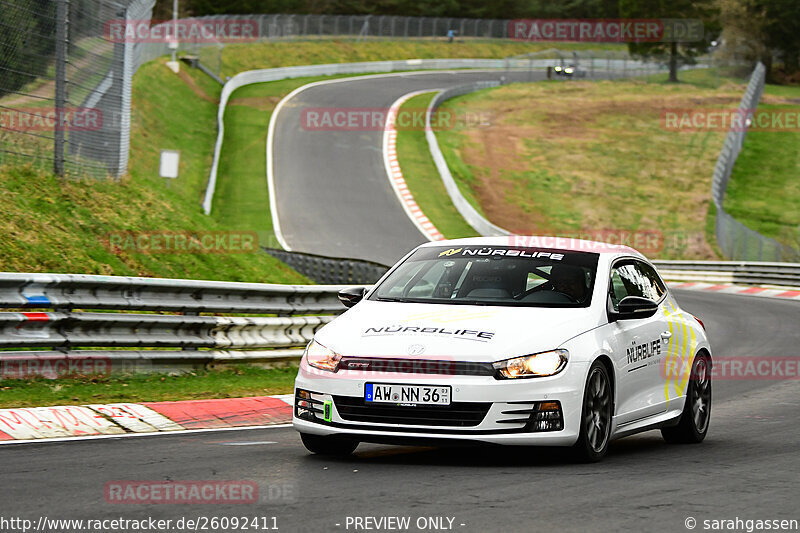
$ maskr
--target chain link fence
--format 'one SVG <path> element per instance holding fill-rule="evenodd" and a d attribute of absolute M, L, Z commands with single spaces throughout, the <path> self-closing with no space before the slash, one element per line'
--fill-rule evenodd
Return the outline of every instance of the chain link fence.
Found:
<path fill-rule="evenodd" d="M 117 2 L 105 0 L 0 0 L 3 10 L 0 37 L 0 163 L 31 163 L 48 165 L 58 174 L 88 174 L 100 177 L 121 175 L 127 168 L 130 127 L 132 77 L 140 63 L 135 60 L 136 52 L 143 44 L 120 39 L 113 39 L 109 32 L 110 25 L 123 20 L 149 20 L 155 0 L 132 0 Z"/>
<path fill-rule="evenodd" d="M 793 248 L 748 228 L 725 211 L 723 206 L 728 183 L 734 166 L 743 145 L 747 133 L 746 128 L 732 127 L 728 132 L 714 170 L 712 181 L 712 197 L 716 210 L 715 232 L 718 244 L 725 257 L 732 260 L 783 261 L 800 261 L 800 252 Z M 751 76 L 746 90 L 739 105 L 738 112 L 743 117 L 750 115 L 757 107 L 764 89 L 766 69 L 762 63 L 758 63 Z"/>

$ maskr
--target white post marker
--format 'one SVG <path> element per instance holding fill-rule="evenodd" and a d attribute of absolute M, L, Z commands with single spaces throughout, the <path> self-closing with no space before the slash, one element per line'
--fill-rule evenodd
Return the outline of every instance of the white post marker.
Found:
<path fill-rule="evenodd" d="M 161 150 L 160 155 L 160 167 L 159 171 L 160 177 L 167 179 L 167 186 L 169 186 L 169 179 L 177 179 L 179 171 L 180 151 L 174 150 Z"/>
<path fill-rule="evenodd" d="M 173 0 L 173 33 L 168 43 L 168 47 L 171 51 L 171 61 L 167 61 L 167 65 L 176 75 L 180 69 L 180 65 L 176 58 L 177 50 L 179 46 L 177 34 L 178 34 L 178 0 Z"/>

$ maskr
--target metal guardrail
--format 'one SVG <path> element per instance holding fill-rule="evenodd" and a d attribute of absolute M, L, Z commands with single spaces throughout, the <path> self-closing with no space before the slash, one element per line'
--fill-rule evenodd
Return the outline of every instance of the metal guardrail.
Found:
<path fill-rule="evenodd" d="M 317 283 L 342 285 L 355 284 L 374 284 L 388 271 L 389 267 L 378 263 L 369 261 L 329 257 L 299 252 L 292 252 L 270 248 L 262 248 L 265 252 L 286 264 Z"/>
<path fill-rule="evenodd" d="M 287 285 L 149 278 L 61 274 L 0 273 L 0 308 L 44 308 L 62 311 L 76 309 L 104 309 L 195 313 L 242 313 L 288 315 L 342 312 L 342 307 L 337 298 L 338 286 L 323 286 Z"/>
<path fill-rule="evenodd" d="M 752 262 L 720 261 L 701 261 L 658 260 L 654 262 L 659 271 L 664 278 L 671 281 L 691 281 L 740 284 L 795 288 L 800 287 L 800 263 Z"/>
<path fill-rule="evenodd" d="M 227 282 L 60 274 L 28 274 L 0 273 L 0 308 L 10 310 L 0 313 L 0 351 L 0 371 L 0 378 L 40 376 L 52 377 L 73 373 L 137 372 L 183 371 L 232 364 L 269 364 L 297 360 L 303 351 L 294 349 L 307 343 L 317 330 L 345 310 L 336 295 L 343 286 L 298 286 Z M 800 263 L 767 263 L 708 261 L 654 261 L 664 278 L 671 281 L 703 281 L 800 288 Z M 221 312 L 287 315 L 250 317 L 199 316 L 204 313 Z M 181 315 L 84 311 L 88 310 L 179 311 Z"/>
<path fill-rule="evenodd" d="M 309 286 L 61 274 L 29 274 L 1 273 L 0 278 L 0 309 L 13 310 L 0 313 L 0 349 L 11 350 L 0 353 L 0 377 L 46 375 L 54 369 L 69 371 L 81 362 L 92 362 L 91 369 L 108 368 L 116 372 L 187 368 L 229 362 L 275 362 L 297 357 L 298 353 L 274 350 L 304 346 L 320 328 L 344 310 L 336 295 L 342 286 Z M 280 316 L 200 316 L 201 313 L 267 314 Z M 96 312 L 98 310 L 140 311 L 136 313 Z M 52 350 L 27 352 L 13 350 L 37 348 Z M 176 311 L 183 314 L 157 314 Z M 144 351 L 124 350 L 138 347 Z"/>
<path fill-rule="evenodd" d="M 203 348 L 277 348 L 302 346 L 308 343 L 317 329 L 332 320 L 333 316 L 287 317 L 210 317 L 175 315 L 76 312 L 31 313 L 26 312 L 0 312 L 0 348 L 21 347 L 47 347 L 68 351 L 74 347 L 142 347 L 196 349 Z"/>

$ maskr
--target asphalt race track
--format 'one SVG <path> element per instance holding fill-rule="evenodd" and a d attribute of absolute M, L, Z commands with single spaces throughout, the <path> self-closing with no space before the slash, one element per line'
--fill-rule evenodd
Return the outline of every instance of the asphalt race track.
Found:
<path fill-rule="evenodd" d="M 354 527 L 353 518 L 409 517 L 411 526 L 400 531 L 529 532 L 631 531 L 681 532 L 705 530 L 703 520 L 800 520 L 796 477 L 800 467 L 800 380 L 772 380 L 716 380 L 709 437 L 701 445 L 666 445 L 657 431 L 615 441 L 603 463 L 587 465 L 571 463 L 562 450 L 519 448 L 420 448 L 362 444 L 350 459 L 328 459 L 308 454 L 290 427 L 30 444 L 0 445 L 0 532 L 22 531 L 2 525 L 1 519 L 112 519 L 165 519 L 229 517 L 267 518 L 258 524 L 276 526 L 283 532 L 397 531 L 386 527 Z M 301 92 L 279 114 L 274 150 L 276 195 L 283 235 L 293 249 L 317 254 L 370 259 L 389 264 L 424 239 L 402 210 L 385 174 L 380 149 L 382 132 L 308 131 L 299 126 L 303 107 L 387 107 L 406 92 L 496 78 L 500 73 L 452 73 L 403 74 L 324 85 Z M 800 356 L 800 306 L 797 302 L 744 296 L 683 291 L 676 293 L 682 306 L 705 321 L 715 358 Z M 258 504 L 140 505 L 109 503 L 103 490 L 108 482 L 129 481 L 252 481 L 260 487 Z M 244 529 L 209 526 L 199 531 L 240 531 Z"/>
<path fill-rule="evenodd" d="M 400 204 L 386 174 L 381 150 L 383 130 L 361 131 L 309 130 L 303 123 L 303 111 L 310 108 L 365 109 L 388 109 L 398 98 L 413 91 L 442 88 L 484 80 L 497 80 L 507 73 L 500 71 L 454 71 L 429 73 L 401 73 L 365 79 L 356 78 L 308 88 L 291 98 L 281 109 L 276 120 L 273 151 L 274 155 L 274 182 L 281 232 L 292 250 L 328 256 L 371 260 L 391 266 L 408 251 L 427 240 L 410 220 Z M 527 71 L 508 74 L 508 81 L 530 79 Z M 533 72 L 533 79 L 544 79 L 544 72 Z"/>
<path fill-rule="evenodd" d="M 703 530 L 703 519 L 799 519 L 796 482 L 800 459 L 800 381 L 715 381 L 710 436 L 700 445 L 666 445 L 656 431 L 616 441 L 604 462 L 589 465 L 571 464 L 559 449 L 473 448 L 442 449 L 361 445 L 352 458 L 331 460 L 307 454 L 291 427 L 167 436 L 0 446 L 0 514 L 37 520 L 41 516 L 52 518 L 156 518 L 258 516 L 275 517 L 280 532 L 367 531 L 347 526 L 347 517 L 410 516 L 410 531 L 418 531 L 416 521 L 422 517 L 451 517 L 453 530 L 468 532 L 501 531 L 571 532 L 576 531 L 684 531 L 687 517 L 698 520 L 697 531 Z M 797 356 L 800 343 L 800 304 L 745 296 L 679 292 L 681 305 L 705 320 L 716 356 Z M 106 503 L 103 485 L 117 480 L 253 480 L 259 485 L 259 505 L 123 505 Z"/>

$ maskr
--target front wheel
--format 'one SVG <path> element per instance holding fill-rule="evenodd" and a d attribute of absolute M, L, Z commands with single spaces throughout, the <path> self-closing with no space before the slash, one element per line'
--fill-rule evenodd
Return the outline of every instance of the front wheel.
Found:
<path fill-rule="evenodd" d="M 688 386 L 684 408 L 678 424 L 673 427 L 668 427 L 661 430 L 663 438 L 670 443 L 699 443 L 703 441 L 707 433 L 709 425 L 711 412 L 711 362 L 708 356 L 702 353 L 697 355 L 694 361 Z"/>
<path fill-rule="evenodd" d="M 602 459 L 607 452 L 610 439 L 610 432 L 613 413 L 613 395 L 611 383 L 606 367 L 597 360 L 590 369 L 585 386 L 579 438 L 572 450 L 575 459 L 582 462 L 596 462 Z"/>
<path fill-rule="evenodd" d="M 353 440 L 337 436 L 323 436 L 305 433 L 301 433 L 301 439 L 307 450 L 315 454 L 330 456 L 348 456 L 355 450 L 360 442 Z"/>

